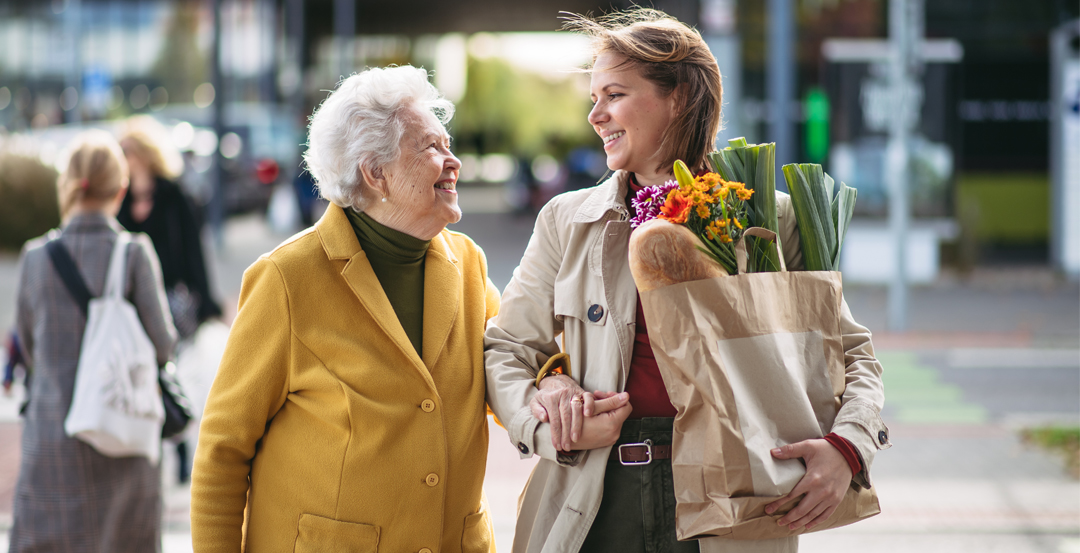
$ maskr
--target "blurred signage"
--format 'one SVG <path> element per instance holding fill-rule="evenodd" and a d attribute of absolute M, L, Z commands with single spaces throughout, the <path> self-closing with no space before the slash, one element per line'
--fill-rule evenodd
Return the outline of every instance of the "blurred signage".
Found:
<path fill-rule="evenodd" d="M 918 51 L 923 63 L 921 79 L 911 82 L 898 93 L 889 83 L 890 46 L 888 41 L 868 39 L 830 39 L 823 42 L 822 51 L 826 62 L 823 81 L 829 111 L 827 169 L 833 177 L 859 189 L 859 199 L 856 208 L 859 215 L 884 216 L 888 205 L 885 172 L 889 125 L 900 112 L 911 118 L 907 127 L 913 129 L 908 146 L 911 163 L 909 173 L 913 215 L 923 217 L 950 217 L 956 153 L 959 149 L 959 119 L 953 106 L 957 105 L 959 70 L 957 64 L 963 57 L 963 49 L 958 41 L 951 39 L 923 40 Z"/>
<path fill-rule="evenodd" d="M 84 69 L 83 76 L 83 96 L 86 110 L 93 114 L 104 114 L 107 110 L 111 89 L 113 84 L 112 73 L 102 65 L 91 65 Z"/>

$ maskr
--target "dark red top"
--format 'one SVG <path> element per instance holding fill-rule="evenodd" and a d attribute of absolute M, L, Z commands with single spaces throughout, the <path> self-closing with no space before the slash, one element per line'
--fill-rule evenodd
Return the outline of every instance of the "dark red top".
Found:
<path fill-rule="evenodd" d="M 636 309 L 636 330 L 631 361 L 625 391 L 629 393 L 629 399 L 633 409 L 628 418 L 635 419 L 650 417 L 675 417 L 677 411 L 671 402 L 653 353 L 647 331 L 645 318 L 639 297 Z"/>

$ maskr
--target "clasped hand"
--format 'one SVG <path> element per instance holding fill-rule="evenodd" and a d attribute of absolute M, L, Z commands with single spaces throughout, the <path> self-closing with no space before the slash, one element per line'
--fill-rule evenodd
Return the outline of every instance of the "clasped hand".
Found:
<path fill-rule="evenodd" d="M 532 413 L 539 421 L 550 423 L 552 444 L 558 451 L 586 450 L 609 446 L 617 441 L 623 423 L 632 410 L 627 392 L 586 392 L 572 378 L 562 375 L 541 379 L 540 389 L 530 402 Z"/>

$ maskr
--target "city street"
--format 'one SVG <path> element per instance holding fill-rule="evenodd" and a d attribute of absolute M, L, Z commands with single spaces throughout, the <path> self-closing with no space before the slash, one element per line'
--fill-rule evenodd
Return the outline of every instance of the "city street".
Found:
<path fill-rule="evenodd" d="M 874 286 L 848 286 L 844 292 L 856 319 L 873 330 L 878 355 L 885 368 L 886 408 L 883 414 L 895 446 L 877 456 L 872 472 L 883 514 L 855 525 L 803 537 L 800 550 L 805 553 L 857 551 L 939 553 L 1080 553 L 1080 481 L 1068 474 L 1061 459 L 1020 441 L 1020 429 L 1052 423 L 1080 424 L 1080 286 L 1060 280 L 1043 267 L 979 267 L 964 280 L 947 274 L 931 285 L 910 289 L 909 333 L 886 332 L 886 289 Z M 486 252 L 492 279 L 500 289 L 508 282 L 532 231 L 532 217 L 503 213 L 499 188 L 460 190 L 465 219 L 450 228 L 469 234 Z M 502 430 L 492 422 L 486 487 L 500 551 L 510 551 L 517 498 L 536 459 L 521 461 Z M 288 236 L 273 232 L 261 217 L 247 216 L 229 220 L 212 271 L 224 303 L 234 307 L 244 267 Z M 18 466 L 18 395 L 0 398 L 0 531 L 6 532 L 11 520 L 11 499 Z M 163 466 L 165 487 L 165 553 L 191 552 L 188 516 L 188 488 L 174 482 L 174 457 L 166 454 Z M 17 259 L 12 253 L 0 255 L 0 328 L 8 328 L 14 321 L 14 293 Z M 6 550 L 6 537 L 0 539 L 0 551 Z"/>

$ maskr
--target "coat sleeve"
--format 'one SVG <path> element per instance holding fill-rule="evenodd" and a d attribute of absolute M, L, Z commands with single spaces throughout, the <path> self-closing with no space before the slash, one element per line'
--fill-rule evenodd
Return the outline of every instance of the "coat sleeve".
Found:
<path fill-rule="evenodd" d="M 485 322 L 488 323 L 499 313 L 501 301 L 499 290 L 490 279 L 488 263 L 484 251 L 478 246 L 476 246 L 480 264 L 481 274 L 484 280 L 485 290 Z"/>
<path fill-rule="evenodd" d="M 287 292 L 281 273 L 272 260 L 263 257 L 250 267 L 244 275 L 237 313 L 217 375 L 212 385 L 203 416 L 192 474 L 191 523 L 194 552 L 235 552 L 241 550 L 243 524 L 252 461 L 269 422 L 283 405 L 288 394 L 293 342 Z"/>
<path fill-rule="evenodd" d="M 143 327 L 155 346 L 158 364 L 163 365 L 170 359 L 177 340 L 177 333 L 169 309 L 164 287 L 159 261 L 149 237 L 143 234 L 133 234 L 133 241 L 128 252 L 128 288 L 127 295 L 135 306 Z"/>
<path fill-rule="evenodd" d="M 30 271 L 28 255 L 29 243 L 23 249 L 19 265 L 19 274 L 16 291 L 17 304 L 16 311 L 16 331 L 22 351 L 23 362 L 29 375 L 33 369 L 35 340 L 33 334 L 34 322 L 34 311 L 29 297 L 28 286 L 31 281 L 29 277 Z"/>
<path fill-rule="evenodd" d="M 879 415 L 885 401 L 882 377 L 883 367 L 875 356 L 870 331 L 855 321 L 845 299 L 841 298 L 841 326 L 842 344 L 845 351 L 845 389 L 842 399 L 842 405 L 835 419 L 831 431 L 851 442 L 859 454 L 863 469 L 854 476 L 854 482 L 869 489 L 871 483 L 869 472 L 877 451 L 891 447 L 888 435 L 888 429 Z M 796 218 L 789 195 L 778 193 L 778 213 L 780 217 L 780 234 L 786 263 L 789 270 L 804 270 Z"/>
<path fill-rule="evenodd" d="M 551 202 L 541 210 L 526 250 L 503 294 L 499 314 L 489 323 L 485 336 L 485 361 L 487 377 L 487 397 L 490 408 L 506 429 L 512 444 L 524 459 L 536 454 L 565 466 L 576 465 L 582 454 L 569 455 L 557 451 L 551 443 L 549 423 L 542 423 L 532 415 L 529 404 L 536 391 L 534 384 L 539 368 L 552 356 L 561 351 L 556 339 L 563 329 L 562 322 L 554 316 L 554 283 L 560 267 L 563 253 L 554 223 L 553 208 Z"/>

